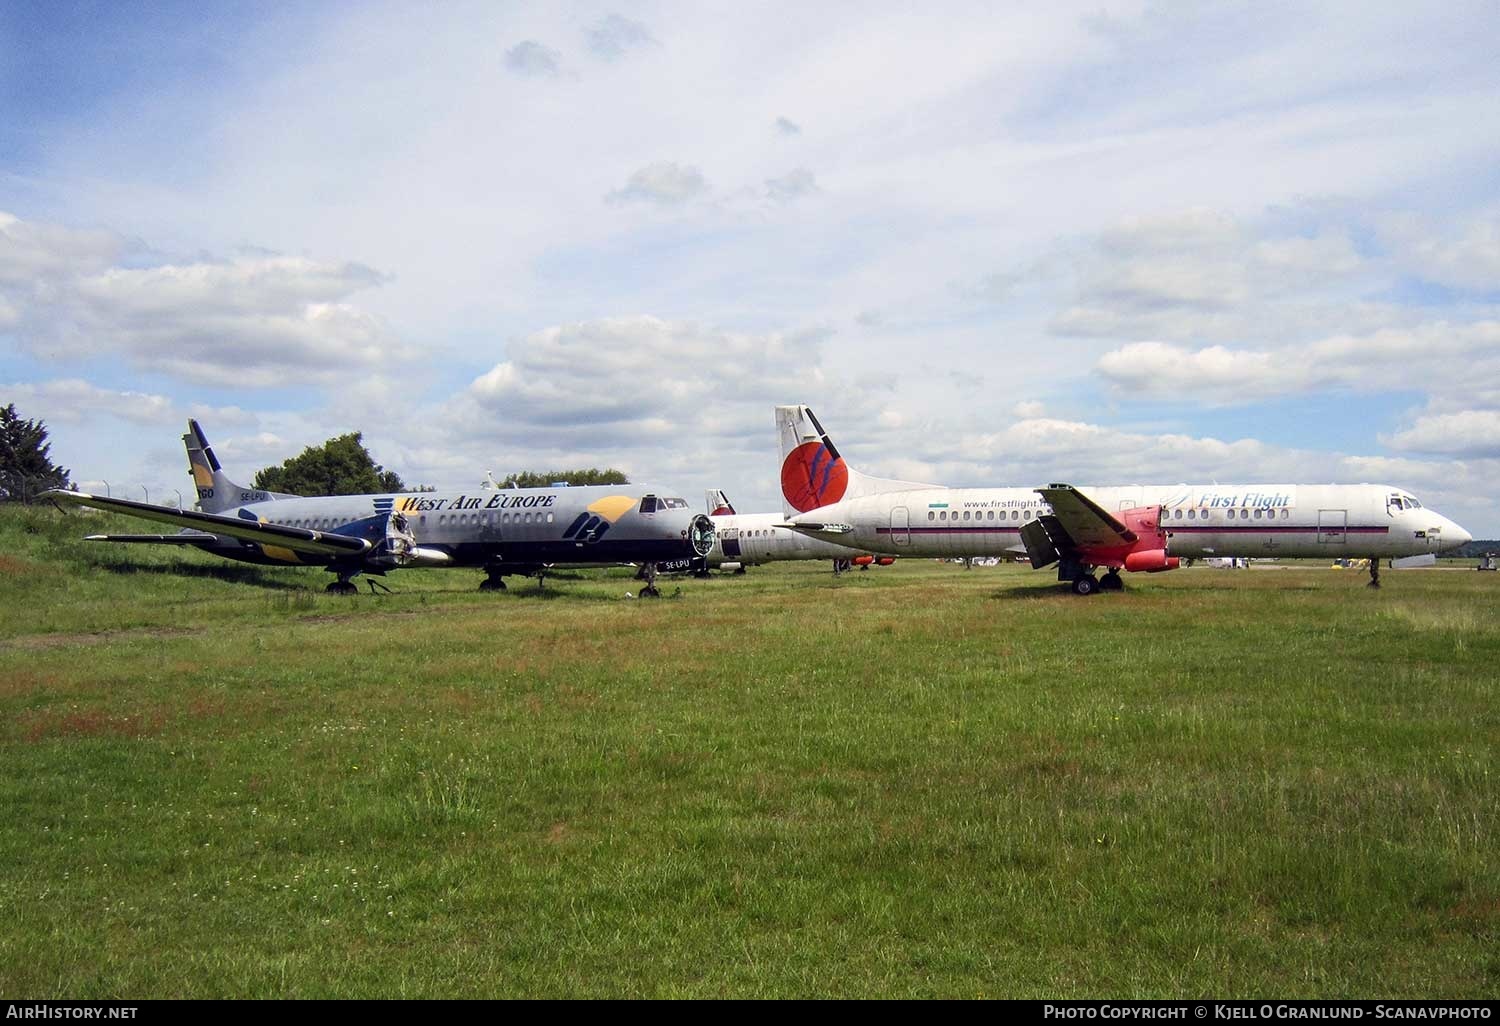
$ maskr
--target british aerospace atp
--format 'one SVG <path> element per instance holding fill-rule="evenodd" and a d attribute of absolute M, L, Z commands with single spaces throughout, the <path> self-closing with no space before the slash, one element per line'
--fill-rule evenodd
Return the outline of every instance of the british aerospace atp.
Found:
<path fill-rule="evenodd" d="M 196 421 L 190 419 L 183 440 L 198 496 L 197 510 L 188 510 L 67 490 L 52 490 L 45 495 L 60 503 L 106 509 L 181 528 L 174 534 L 92 535 L 89 540 L 123 543 L 185 545 L 237 561 L 267 565 L 322 566 L 337 576 L 326 589 L 337 594 L 354 593 L 353 579 L 362 574 L 380 576 L 403 567 L 479 568 L 486 573 L 479 590 L 504 589 L 506 575 L 540 575 L 553 566 L 642 564 L 647 584 L 640 593 L 653 597 L 656 571 L 686 569 L 713 550 L 714 528 L 709 518 L 691 511 L 686 500 L 643 485 L 531 488 L 458 493 L 440 492 L 303 497 L 241 486 L 228 478 Z"/>

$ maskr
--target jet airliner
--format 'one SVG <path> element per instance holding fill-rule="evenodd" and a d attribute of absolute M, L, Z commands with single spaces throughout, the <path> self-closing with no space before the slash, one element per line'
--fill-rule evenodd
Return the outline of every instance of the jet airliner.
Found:
<path fill-rule="evenodd" d="M 835 543 L 896 555 L 949 557 L 1026 553 L 1036 569 L 1057 564 L 1059 577 L 1081 595 L 1123 587 L 1118 571 L 1157 572 L 1175 569 L 1183 557 L 1370 557 L 1371 586 L 1379 586 L 1379 559 L 1437 553 L 1463 546 L 1472 536 L 1456 523 L 1421 504 L 1408 490 L 1379 484 L 1339 485 L 1279 484 L 1076 486 L 1060 482 L 1039 488 L 952 488 L 870 477 L 849 466 L 807 405 L 776 407 L 786 526 Z"/>
<path fill-rule="evenodd" d="M 485 490 L 462 493 L 445 492 L 302 497 L 240 486 L 227 477 L 197 422 L 190 420 L 183 439 L 198 495 L 198 509 L 188 510 L 65 490 L 44 493 L 59 503 L 107 509 L 181 528 L 175 535 L 93 535 L 89 540 L 123 543 L 187 545 L 230 559 L 257 564 L 321 566 L 338 576 L 326 590 L 343 595 L 355 591 L 352 579 L 360 574 L 380 575 L 402 567 L 467 567 L 486 571 L 480 590 L 503 589 L 505 575 L 544 573 L 550 566 L 642 563 L 648 580 L 641 594 L 655 595 L 654 578 L 658 570 L 683 570 L 712 551 L 715 531 L 709 517 L 691 512 L 685 499 L 640 485 Z"/>

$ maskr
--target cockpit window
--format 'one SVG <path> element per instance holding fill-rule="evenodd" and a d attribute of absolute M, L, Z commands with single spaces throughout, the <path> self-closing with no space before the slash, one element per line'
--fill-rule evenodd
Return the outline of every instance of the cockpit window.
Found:
<path fill-rule="evenodd" d="M 688 508 L 688 504 L 685 499 L 673 497 L 660 499 L 660 508 L 667 509 L 683 509 Z"/>
<path fill-rule="evenodd" d="M 643 514 L 650 514 L 656 512 L 658 505 L 658 500 L 656 496 L 652 495 L 646 495 L 641 501 L 639 508 L 639 512 Z"/>

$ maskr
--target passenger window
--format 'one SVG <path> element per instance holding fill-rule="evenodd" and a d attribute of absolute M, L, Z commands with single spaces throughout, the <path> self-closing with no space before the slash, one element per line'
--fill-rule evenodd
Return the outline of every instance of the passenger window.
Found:
<path fill-rule="evenodd" d="M 963 520 L 967 521 L 971 519 L 971 515 L 970 511 L 964 511 L 963 516 Z"/>
<path fill-rule="evenodd" d="M 1195 519 L 1195 510 L 1189 509 L 1187 512 L 1187 518 L 1191 520 L 1191 519 Z"/>
<path fill-rule="evenodd" d="M 546 514 L 546 522 L 550 524 L 554 522 L 554 515 L 551 511 Z"/>
<path fill-rule="evenodd" d="M 932 521 L 936 519 L 936 512 L 929 510 L 928 515 L 929 521 Z"/>

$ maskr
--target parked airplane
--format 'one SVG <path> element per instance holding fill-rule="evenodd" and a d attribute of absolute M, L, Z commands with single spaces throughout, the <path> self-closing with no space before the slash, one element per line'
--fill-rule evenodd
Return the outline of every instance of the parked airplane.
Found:
<path fill-rule="evenodd" d="M 1158 572 L 1176 568 L 1181 557 L 1259 556 L 1328 558 L 1345 554 L 1370 557 L 1371 586 L 1379 587 L 1378 557 L 1398 557 L 1456 549 L 1472 539 L 1468 531 L 1419 503 L 1408 491 L 1383 485 L 1169 485 L 959 489 L 874 478 L 849 467 L 808 406 L 778 406 L 776 412 L 781 451 L 782 490 L 788 526 L 822 539 L 896 555 L 969 556 L 1025 551 L 1036 569 L 1057 563 L 1058 577 L 1080 595 L 1123 587 L 1118 570 Z M 1102 580 L 1093 575 L 1098 567 L 1107 570 Z"/>
<path fill-rule="evenodd" d="M 895 557 L 875 554 L 816 538 L 787 526 L 782 515 L 774 513 L 737 514 L 722 490 L 711 489 L 706 492 L 706 503 L 715 528 L 714 545 L 706 560 L 706 566 L 743 573 L 745 567 L 776 561 L 828 559 L 833 561 L 836 574 L 853 566 L 890 565 Z"/>
<path fill-rule="evenodd" d="M 713 549 L 714 527 L 707 516 L 691 513 L 685 500 L 641 485 L 490 490 L 468 493 L 371 494 L 304 498 L 244 487 L 229 480 L 195 420 L 183 438 L 198 494 L 198 509 L 190 511 L 60 489 L 45 494 L 60 503 L 108 509 L 184 528 L 179 533 L 164 535 L 94 535 L 89 541 L 187 545 L 230 559 L 259 564 L 322 566 L 338 576 L 326 590 L 342 594 L 356 591 L 351 579 L 361 574 L 379 575 L 408 565 L 481 568 L 487 573 L 480 590 L 504 589 L 504 575 L 544 573 L 550 566 L 643 563 L 648 573 L 644 595 L 653 595 L 656 570 L 681 569 Z"/>

